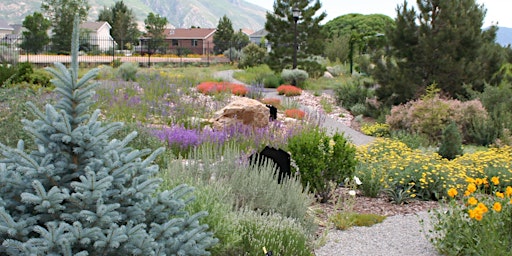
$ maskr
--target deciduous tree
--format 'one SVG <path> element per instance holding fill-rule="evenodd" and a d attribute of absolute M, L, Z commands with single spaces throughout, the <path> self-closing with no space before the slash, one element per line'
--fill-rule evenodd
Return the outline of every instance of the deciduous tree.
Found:
<path fill-rule="evenodd" d="M 89 7 L 87 0 L 43 0 L 41 6 L 44 11 L 44 15 L 51 21 L 53 29 L 52 30 L 53 33 L 51 38 L 52 46 L 52 50 L 56 52 L 68 52 L 71 47 L 71 36 L 73 28 L 73 22 L 75 15 L 79 16 L 80 20 L 84 21 L 86 18 L 88 13 Z"/>
<path fill-rule="evenodd" d="M 157 49 L 163 46 L 163 41 L 165 37 L 164 32 L 166 27 L 168 23 L 168 21 L 166 17 L 162 17 L 158 14 L 155 14 L 151 12 L 144 21 L 145 23 L 146 34 L 145 35 L 152 38 L 151 49 Z"/>
<path fill-rule="evenodd" d="M 35 54 L 41 51 L 43 47 L 49 43 L 50 39 L 47 32 L 51 25 L 51 22 L 47 19 L 39 12 L 35 12 L 31 15 L 26 16 L 23 22 L 23 26 L 27 30 L 22 32 L 23 36 L 23 41 L 21 44 L 21 48 L 27 51 Z"/>
<path fill-rule="evenodd" d="M 132 9 L 130 9 L 125 5 L 123 1 L 118 1 L 113 5 L 109 8 L 105 7 L 99 14 L 98 21 L 106 21 L 112 26 L 111 33 L 112 36 L 120 48 L 123 49 L 125 48 L 126 44 L 132 44 L 137 42 L 140 32 L 137 27 L 136 19 Z"/>

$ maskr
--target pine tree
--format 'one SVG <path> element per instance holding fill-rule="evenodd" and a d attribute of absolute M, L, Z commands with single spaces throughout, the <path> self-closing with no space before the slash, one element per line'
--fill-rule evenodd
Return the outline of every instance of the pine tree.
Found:
<path fill-rule="evenodd" d="M 298 68 L 307 70 L 314 69 L 315 62 L 310 57 L 323 54 L 324 49 L 325 35 L 320 26 L 321 21 L 326 17 L 326 13 L 322 13 L 315 17 L 316 13 L 321 7 L 320 1 L 304 0 L 276 0 L 274 4 L 274 13 L 267 12 L 265 28 L 268 32 L 266 38 L 271 45 L 272 50 L 269 54 L 268 64 L 274 71 L 279 72 L 286 68 L 292 68 L 294 50 L 295 36 L 294 19 L 292 11 L 292 7 L 297 7 L 301 12 L 300 16 L 297 21 L 297 46 L 298 44 L 297 58 Z"/>
<path fill-rule="evenodd" d="M 227 50 L 231 48 L 232 44 L 232 40 L 234 36 L 234 31 L 232 23 L 230 19 L 225 15 L 219 20 L 217 27 L 217 29 L 213 37 L 214 49 L 215 54 L 220 54 Z"/>
<path fill-rule="evenodd" d="M 443 131 L 442 141 L 438 151 L 439 155 L 449 160 L 452 160 L 459 156 L 463 154 L 462 146 L 462 142 L 461 135 L 455 122 L 452 121 Z"/>
<path fill-rule="evenodd" d="M 72 44 L 72 62 L 70 70 L 58 63 L 48 71 L 55 77 L 52 81 L 60 98 L 55 106 L 47 104 L 43 113 L 30 103 L 29 107 L 38 118 L 32 121 L 23 120 L 24 128 L 33 135 L 37 150 L 26 152 L 23 141 L 19 141 L 17 148 L 10 148 L 0 143 L 0 152 L 4 158 L 0 160 L 0 172 L 2 183 L 0 187 L 0 255 L 210 255 L 206 250 L 216 242 L 211 233 L 206 232 L 207 226 L 199 224 L 199 219 L 205 216 L 205 212 L 190 214 L 184 210 L 190 199 L 191 188 L 183 184 L 170 191 L 158 191 L 160 180 L 154 177 L 159 168 L 151 162 L 162 152 L 162 148 L 155 151 L 132 149 L 126 145 L 136 136 L 135 131 L 120 141 L 109 137 L 123 126 L 119 123 L 104 124 L 98 120 L 100 110 L 89 113 L 93 91 L 97 84 L 90 81 L 98 74 L 95 68 L 78 80 L 78 19 L 75 19 Z"/>
<path fill-rule="evenodd" d="M 125 47 L 125 44 L 132 43 L 136 43 L 140 34 L 140 32 L 137 27 L 138 26 L 133 10 L 128 8 L 123 1 L 119 1 L 112 5 L 109 9 L 105 6 L 103 10 L 99 13 L 98 17 L 98 21 L 105 21 L 109 23 L 112 27 L 111 32 L 112 36 L 122 51 Z"/>
<path fill-rule="evenodd" d="M 375 75 L 380 86 L 377 92 L 379 98 L 390 101 L 395 104 L 403 103 L 422 94 L 425 88 L 432 83 L 437 83 L 441 89 L 452 97 L 463 99 L 468 96 L 465 88 L 465 84 L 474 88 L 483 88 L 484 81 L 488 81 L 499 66 L 494 63 L 499 61 L 498 54 L 492 53 L 495 44 L 495 28 L 488 31 L 481 30 L 486 11 L 482 5 L 477 4 L 475 0 L 455 0 L 451 1 L 431 0 L 417 0 L 418 9 L 408 8 L 406 0 L 397 10 L 396 26 L 386 33 L 390 42 L 391 53 L 386 62 L 379 64 Z M 378 55 L 377 59 L 386 60 Z"/>

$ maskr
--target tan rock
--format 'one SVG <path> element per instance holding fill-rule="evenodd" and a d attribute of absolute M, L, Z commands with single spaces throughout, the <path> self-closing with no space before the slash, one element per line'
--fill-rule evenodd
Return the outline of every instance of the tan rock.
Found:
<path fill-rule="evenodd" d="M 260 128 L 268 126 L 270 115 L 269 108 L 262 103 L 256 100 L 248 98 L 242 97 L 237 99 L 230 103 L 222 109 L 216 112 L 213 121 L 213 128 L 218 129 L 224 127 L 228 127 L 235 124 L 240 123 L 246 125 L 250 125 L 254 127 Z"/>

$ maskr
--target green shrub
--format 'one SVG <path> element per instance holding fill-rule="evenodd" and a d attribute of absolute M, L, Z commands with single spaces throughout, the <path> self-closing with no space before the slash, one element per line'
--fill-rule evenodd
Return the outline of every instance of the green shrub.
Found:
<path fill-rule="evenodd" d="M 35 69 L 33 73 L 31 74 L 29 79 L 31 84 L 38 85 L 42 87 L 51 87 L 53 86 L 50 81 L 51 80 L 51 76 L 46 70 L 42 69 Z"/>
<path fill-rule="evenodd" d="M 285 83 L 290 84 L 292 84 L 298 87 L 302 87 L 305 85 L 305 81 L 307 80 L 309 76 L 307 72 L 303 70 L 297 69 L 292 70 L 288 69 L 284 69 L 281 74 L 281 77 Z"/>
<path fill-rule="evenodd" d="M 353 105 L 349 108 L 349 109 L 352 114 L 352 115 L 357 116 L 365 116 L 363 115 L 367 112 L 367 108 L 365 104 L 363 103 L 357 103 Z"/>
<path fill-rule="evenodd" d="M 451 160 L 463 154 L 462 145 L 462 141 L 460 133 L 456 124 L 452 121 L 444 130 L 442 135 L 441 144 L 439 148 L 438 153 L 444 158 Z"/>
<path fill-rule="evenodd" d="M 264 61 L 267 53 L 265 48 L 260 47 L 256 44 L 252 43 L 242 49 L 242 55 L 240 60 L 239 67 L 242 68 L 257 66 L 263 64 Z"/>
<path fill-rule="evenodd" d="M 273 255 L 311 256 L 312 248 L 308 234 L 296 220 L 275 214 L 263 214 L 252 211 L 243 211 L 239 213 L 238 232 L 241 236 L 240 244 L 244 251 L 243 255 L 252 256 L 258 256 L 265 255 L 263 248 L 269 251 L 272 251 Z"/>
<path fill-rule="evenodd" d="M 301 182 L 305 186 L 309 185 L 310 190 L 315 193 L 319 201 L 323 203 L 327 202 L 331 196 L 332 186 L 336 186 L 346 178 L 352 176 L 357 162 L 355 158 L 355 147 L 348 142 L 344 136 L 337 133 L 330 137 L 325 132 L 318 129 L 311 129 L 291 137 L 288 144 L 288 150 L 296 164 L 300 175 Z"/>
<path fill-rule="evenodd" d="M 395 131 L 390 131 L 390 137 L 395 140 L 397 140 L 403 143 L 412 149 L 416 149 L 424 147 L 428 147 L 430 143 L 429 138 L 425 135 L 420 134 L 416 133 L 412 133 L 402 130 L 393 130 Z"/>
<path fill-rule="evenodd" d="M 5 87 L 10 83 L 10 79 L 16 74 L 16 70 L 15 66 L 8 64 L 0 64 L 0 87 Z"/>
<path fill-rule="evenodd" d="M 265 88 L 276 88 L 282 84 L 283 84 L 284 81 L 278 76 L 274 74 L 270 74 L 272 75 L 268 75 L 263 78 L 263 83 Z"/>
<path fill-rule="evenodd" d="M 118 77 L 126 81 L 135 81 L 138 68 L 138 63 L 134 62 L 125 62 L 119 66 L 118 71 Z"/>
<path fill-rule="evenodd" d="M 335 93 L 338 104 L 342 106 L 347 109 L 351 109 L 354 105 L 359 104 L 365 107 L 367 99 L 373 97 L 373 91 L 367 88 L 372 82 L 366 78 L 356 78 L 348 81 L 346 83 L 342 83 L 340 87 L 335 90 Z M 365 114 L 363 112 L 359 114 Z"/>
<path fill-rule="evenodd" d="M 314 57 L 309 60 L 305 61 L 302 61 L 299 66 L 303 68 L 306 72 L 307 74 L 313 78 L 318 78 L 323 76 L 326 69 L 324 65 L 320 63 L 323 60 L 319 57 Z"/>

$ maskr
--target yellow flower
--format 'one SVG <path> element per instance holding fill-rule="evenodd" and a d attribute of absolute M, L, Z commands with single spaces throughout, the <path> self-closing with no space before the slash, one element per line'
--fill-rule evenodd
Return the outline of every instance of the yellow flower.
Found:
<path fill-rule="evenodd" d="M 499 177 L 494 176 L 494 177 L 491 178 L 491 182 L 495 185 L 498 185 L 499 183 Z"/>
<path fill-rule="evenodd" d="M 485 204 L 482 203 L 478 203 L 477 207 L 478 211 L 480 211 L 481 213 L 485 213 L 489 210 L 488 209 L 485 205 Z"/>
<path fill-rule="evenodd" d="M 502 206 L 500 202 L 495 202 L 493 206 L 493 210 L 497 212 L 500 212 L 502 208 Z"/>
<path fill-rule="evenodd" d="M 473 183 L 469 183 L 467 187 L 467 191 L 469 191 L 471 193 L 475 192 L 476 190 L 477 189 L 475 184 Z"/>
<path fill-rule="evenodd" d="M 476 185 L 480 185 L 483 184 L 483 180 L 481 178 L 477 178 L 476 180 L 475 178 L 475 183 Z"/>
<path fill-rule="evenodd" d="M 507 197 L 511 197 L 512 195 L 512 187 L 511 186 L 507 186 L 505 193 Z"/>
<path fill-rule="evenodd" d="M 504 198 L 504 193 L 500 192 L 496 192 L 495 195 L 500 198 Z"/>
<path fill-rule="evenodd" d="M 481 221 L 483 219 L 483 215 L 481 214 L 477 214 L 476 213 L 475 218 L 477 221 Z"/>
<path fill-rule="evenodd" d="M 457 190 L 454 188 L 450 188 L 448 191 L 448 195 L 453 198 L 454 197 L 458 194 Z"/>
<path fill-rule="evenodd" d="M 469 209 L 471 210 L 468 210 L 469 217 L 472 219 L 474 219 L 476 214 L 476 211 L 473 209 Z"/>
<path fill-rule="evenodd" d="M 468 204 L 471 205 L 475 205 L 479 202 L 478 201 L 475 197 L 470 197 L 468 200 Z"/>

